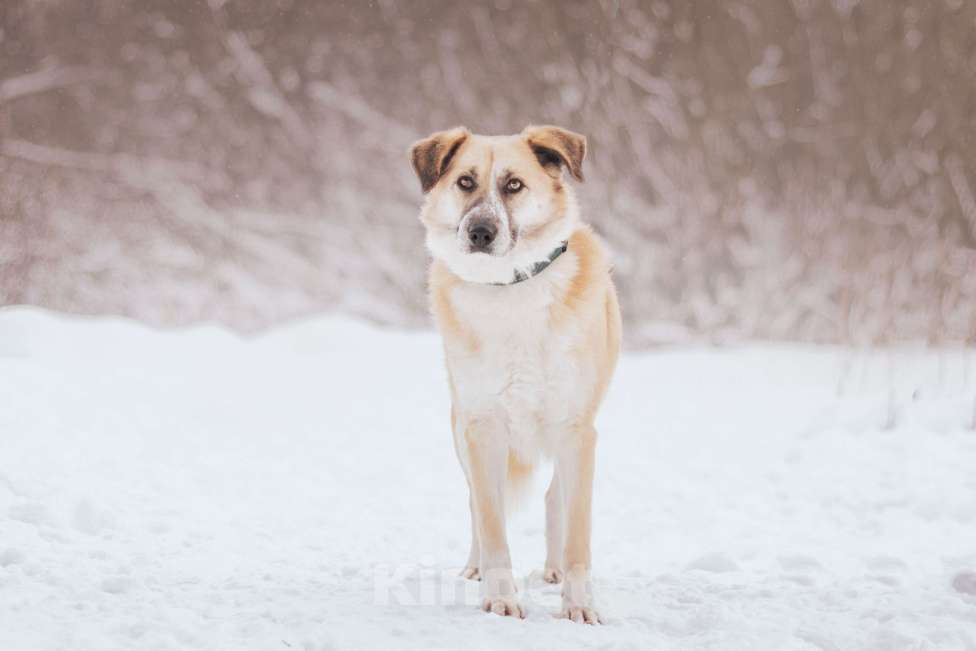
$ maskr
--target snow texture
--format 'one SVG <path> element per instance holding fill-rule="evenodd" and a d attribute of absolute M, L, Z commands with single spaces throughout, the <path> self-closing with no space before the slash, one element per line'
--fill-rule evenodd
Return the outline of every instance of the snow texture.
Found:
<path fill-rule="evenodd" d="M 0 649 L 615 649 L 976 649 L 976 432 L 972 431 L 974 378 L 965 351 L 860 353 L 846 349 L 785 346 L 722 350 L 694 348 L 625 355 L 600 420 L 593 540 L 596 591 L 607 625 L 591 628 L 555 618 L 559 589 L 540 580 L 544 552 L 541 477 L 532 500 L 510 519 L 509 536 L 528 618 L 522 622 L 477 611 L 477 584 L 455 577 L 468 551 L 467 494 L 448 434 L 448 395 L 435 335 L 386 331 L 340 318 L 310 320 L 249 341 L 214 326 L 162 333 L 123 320 L 66 318 L 32 308 L 0 309 Z"/>

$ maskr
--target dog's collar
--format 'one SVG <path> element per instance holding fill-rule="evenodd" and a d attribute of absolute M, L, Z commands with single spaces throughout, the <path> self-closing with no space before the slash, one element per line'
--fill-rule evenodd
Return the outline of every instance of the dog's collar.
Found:
<path fill-rule="evenodd" d="M 522 282 L 539 274 L 549 266 L 561 255 L 568 250 L 568 241 L 562 241 L 559 246 L 551 251 L 545 260 L 534 262 L 527 272 L 523 271 L 519 269 L 515 269 L 512 281 L 505 283 L 491 283 L 492 285 L 501 286 L 507 286 L 516 284 Z"/>

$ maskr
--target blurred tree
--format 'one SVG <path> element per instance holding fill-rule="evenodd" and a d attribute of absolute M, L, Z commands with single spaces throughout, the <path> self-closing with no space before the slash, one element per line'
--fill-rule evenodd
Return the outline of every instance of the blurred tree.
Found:
<path fill-rule="evenodd" d="M 423 236 L 414 216 L 421 197 L 404 152 L 413 138 L 460 123 L 482 132 L 514 132 L 531 122 L 560 123 L 590 136 L 589 181 L 579 189 L 587 216 L 612 243 L 631 345 L 700 337 L 720 341 L 745 337 L 874 343 L 906 339 L 957 341 L 976 338 L 976 22 L 976 4 L 960 1 L 886 0 L 511 2 L 392 2 L 234 1 L 8 0 L 0 12 L 0 303 L 29 302 L 73 311 L 123 313 L 158 324 L 218 319 L 246 331 L 309 312 L 340 308 L 386 322 L 417 326 L 425 323 Z"/>

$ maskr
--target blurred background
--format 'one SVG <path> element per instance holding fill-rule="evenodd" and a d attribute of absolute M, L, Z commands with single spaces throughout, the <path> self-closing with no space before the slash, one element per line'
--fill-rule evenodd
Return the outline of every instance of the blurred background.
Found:
<path fill-rule="evenodd" d="M 630 347 L 690 341 L 721 342 L 756 339 L 877 345 L 899 342 L 974 343 L 976 326 L 976 2 L 960 0 L 527 1 L 322 2 L 310 0 L 5 0 L 0 5 L 0 304 L 32 304 L 74 313 L 126 315 L 160 327 L 215 320 L 247 334 L 308 314 L 338 311 L 401 327 L 427 328 L 423 234 L 416 215 L 422 197 L 405 152 L 412 140 L 461 123 L 481 133 L 515 133 L 530 123 L 555 123 L 588 135 L 590 147 L 580 194 L 586 217 L 611 244 Z"/>

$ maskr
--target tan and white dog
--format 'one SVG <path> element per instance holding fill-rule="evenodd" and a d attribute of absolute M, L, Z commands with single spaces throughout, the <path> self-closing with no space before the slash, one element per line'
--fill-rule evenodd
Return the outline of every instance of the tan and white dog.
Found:
<path fill-rule="evenodd" d="M 411 147 L 412 162 L 427 198 L 420 212 L 433 262 L 428 279 L 432 311 L 444 341 L 452 401 L 454 443 L 469 486 L 473 543 L 463 576 L 481 580 L 482 608 L 499 615 L 525 616 L 517 597 L 505 527 L 506 499 L 543 456 L 553 459 L 555 470 L 546 495 L 546 581 L 562 584 L 562 615 L 576 622 L 599 623 L 590 582 L 591 501 L 596 438 L 594 418 L 611 378 L 618 355 L 621 328 L 618 303 L 603 245 L 581 220 L 573 191 L 563 177 L 564 168 L 580 182 L 586 145 L 585 137 L 554 126 L 533 126 L 514 136 L 481 136 L 461 127 L 434 134 Z"/>

